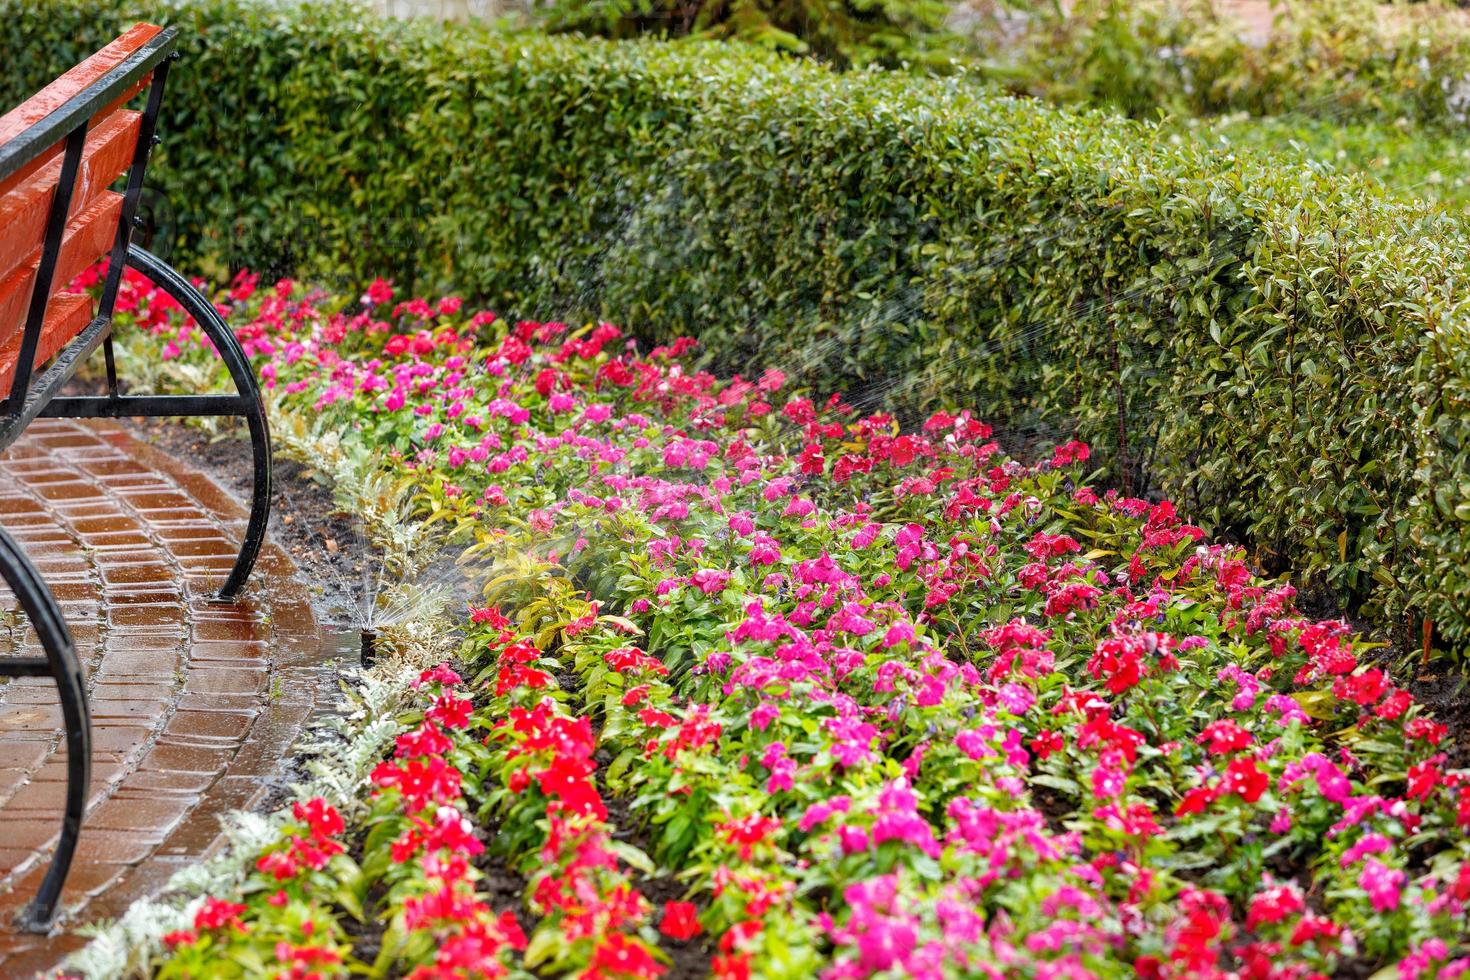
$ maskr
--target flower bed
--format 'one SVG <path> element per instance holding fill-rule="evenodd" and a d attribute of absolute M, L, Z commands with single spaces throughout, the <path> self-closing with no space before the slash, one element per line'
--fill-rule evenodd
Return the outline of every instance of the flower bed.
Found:
<path fill-rule="evenodd" d="M 1086 445 L 1069 442 L 1031 466 L 1004 457 L 986 425 L 964 412 L 939 412 L 913 433 L 829 398 L 788 391 L 779 371 L 725 381 L 688 368 L 689 342 L 638 352 L 610 324 L 506 323 L 450 300 L 397 302 L 383 282 L 352 304 L 285 282 L 266 292 L 245 276 L 221 299 L 273 394 L 274 408 L 376 452 L 383 470 L 417 480 L 423 517 L 488 567 L 483 603 L 464 612 L 458 665 L 425 673 L 420 709 L 346 821 L 309 802 L 239 893 L 217 896 L 158 966 L 161 974 L 201 976 L 220 962 L 266 963 L 288 975 L 393 969 L 421 976 L 493 976 L 518 970 L 603 977 L 712 973 L 718 976 L 1353 977 L 1396 963 L 1399 978 L 1456 976 L 1466 971 L 1470 777 L 1448 766 L 1446 730 L 1397 685 L 1344 623 L 1311 621 L 1293 610 L 1290 585 L 1258 580 L 1237 550 L 1209 543 L 1170 506 L 1088 489 Z M 150 329 L 122 332 L 123 353 L 169 346 L 163 366 L 202 363 L 195 340 L 135 287 L 119 302 Z M 524 899 L 495 909 L 482 893 L 485 874 L 519 874 Z"/>

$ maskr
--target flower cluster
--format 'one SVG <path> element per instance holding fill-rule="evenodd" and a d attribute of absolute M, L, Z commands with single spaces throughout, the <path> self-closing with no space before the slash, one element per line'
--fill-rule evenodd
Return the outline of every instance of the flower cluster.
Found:
<path fill-rule="evenodd" d="M 236 901 L 208 897 L 195 916 L 194 928 L 163 937 L 169 952 L 160 976 L 220 976 L 223 963 L 260 963 L 263 975 L 292 980 L 388 971 L 417 980 L 508 977 L 527 940 L 512 910 L 493 911 L 476 886 L 480 876 L 472 862 L 485 848 L 459 792 L 461 775 L 446 758 L 454 744 L 446 733 L 468 727 L 467 703 L 452 692 L 461 682 L 453 670 L 444 667 L 423 673 L 419 685 L 429 702 L 421 723 L 398 736 L 393 757 L 372 772 L 373 795 L 364 824 L 375 828 L 361 840 L 362 859 L 355 861 L 345 851 L 346 822 L 339 810 L 319 797 L 294 803 L 277 842 L 260 854 Z M 348 935 L 378 935 L 374 923 L 386 923 L 374 958 L 363 962 Z"/>
<path fill-rule="evenodd" d="M 1031 466 L 1005 457 L 985 425 L 964 411 L 936 413 L 915 430 L 786 388 L 780 372 L 722 380 L 692 367 L 688 342 L 640 351 L 609 324 L 506 323 L 447 302 L 397 302 L 385 283 L 346 307 L 287 282 L 260 296 L 222 300 L 284 411 L 326 415 L 419 487 L 446 534 L 497 560 L 466 623 L 461 659 L 478 677 L 467 693 L 441 683 L 405 748 L 374 779 L 403 812 L 404 831 L 452 915 L 420 919 L 441 938 L 470 887 L 439 872 L 454 847 L 426 842 L 463 793 L 491 849 L 526 875 L 530 967 L 603 976 L 658 976 L 677 943 L 704 943 L 713 975 L 1309 978 L 1393 968 L 1404 978 L 1464 974 L 1470 889 L 1470 773 L 1447 765 L 1450 736 L 1341 622 L 1315 621 L 1294 611 L 1292 587 L 1255 576 L 1238 549 L 1212 544 L 1168 504 L 1095 491 L 1085 483 L 1086 446 L 1070 442 Z M 307 828 L 273 862 L 317 876 L 345 861 Z M 658 913 L 648 898 L 672 876 L 684 893 Z M 137 343 L 181 343 L 171 318 Z M 501 922 L 467 905 L 464 928 Z"/>

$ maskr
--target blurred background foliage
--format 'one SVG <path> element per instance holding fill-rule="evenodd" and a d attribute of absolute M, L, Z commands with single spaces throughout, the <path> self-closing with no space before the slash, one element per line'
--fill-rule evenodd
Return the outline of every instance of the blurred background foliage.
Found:
<path fill-rule="evenodd" d="M 1470 14 L 1451 3 L 1380 3 L 1373 0 L 1279 0 L 1271 3 L 1218 0 L 1079 0 L 1065 8 L 1050 4 L 975 7 L 969 32 L 976 74 L 1021 94 L 1065 104 L 1109 107 L 1136 118 L 1158 120 L 1166 131 L 1231 144 L 1273 148 L 1344 171 L 1366 173 L 1400 195 L 1460 205 L 1470 199 L 1470 160 L 1460 139 L 1470 115 Z"/>

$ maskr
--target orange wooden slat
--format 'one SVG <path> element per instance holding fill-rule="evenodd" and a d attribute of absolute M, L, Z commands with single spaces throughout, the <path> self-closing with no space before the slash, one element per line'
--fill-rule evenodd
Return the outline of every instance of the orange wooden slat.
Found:
<path fill-rule="evenodd" d="M 23 263 L 38 260 L 52 200 L 59 184 L 62 161 L 55 159 L 51 164 L 23 184 L 0 196 L 0 281 Z M 142 114 L 131 111 L 122 111 L 114 114 L 89 135 L 72 200 L 72 214 L 82 211 L 131 164 Z"/>
<path fill-rule="evenodd" d="M 9 141 L 66 103 L 123 61 L 163 30 L 161 26 L 139 22 L 93 55 L 71 69 L 26 101 L 0 118 L 0 143 Z"/>
<path fill-rule="evenodd" d="M 64 141 L 60 141 L 34 159 L 0 182 L 0 194 L 7 193 L 29 178 L 43 167 L 55 161 L 59 161 L 64 151 Z M 137 94 L 148 86 L 152 78 L 151 74 L 142 79 L 117 99 L 93 116 L 89 123 L 89 129 L 99 127 Z"/>
<path fill-rule="evenodd" d="M 151 81 L 151 75 L 141 79 L 92 116 L 57 260 L 35 359 L 36 367 L 53 357 L 89 323 L 93 316 L 93 300 L 87 294 L 66 292 L 67 285 L 89 265 L 111 252 L 123 206 L 123 196 L 106 189 L 133 161 L 141 116 L 122 107 Z M 47 218 L 59 188 L 64 138 L 0 182 L 0 399 L 9 394 L 23 342 L 23 323 L 34 293 Z M 137 24 L 16 108 L 0 116 L 0 144 L 14 140 L 58 110 L 132 56 L 163 30 L 157 25 Z"/>
<path fill-rule="evenodd" d="M 77 275 L 93 262 L 109 253 L 113 244 L 123 201 L 122 195 L 105 190 L 84 210 L 69 222 L 59 253 L 52 285 L 53 292 L 64 290 Z M 21 334 L 38 270 L 38 262 L 32 262 L 22 266 L 0 281 L 0 343 L 8 342 L 12 334 Z"/>
<path fill-rule="evenodd" d="M 157 25 L 141 23 L 135 25 L 96 53 L 55 80 L 25 102 L 0 117 L 0 143 L 12 139 L 53 112 L 126 59 L 163 30 Z M 60 141 L 15 172 L 0 181 L 0 194 L 6 193 L 61 155 L 64 143 Z M 150 73 L 132 86 L 119 97 L 92 117 L 90 125 L 96 127 L 148 85 L 152 77 Z"/>
<path fill-rule="evenodd" d="M 34 366 L 39 366 L 56 354 L 84 329 L 94 316 L 92 297 L 88 293 L 62 293 L 53 295 L 42 330 Z M 0 347 L 0 398 L 8 397 L 19 357 L 20 336 L 19 331 Z"/>

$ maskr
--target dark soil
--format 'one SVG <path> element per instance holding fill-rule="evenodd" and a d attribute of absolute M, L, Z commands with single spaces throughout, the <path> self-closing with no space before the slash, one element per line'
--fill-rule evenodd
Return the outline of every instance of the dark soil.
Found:
<path fill-rule="evenodd" d="M 672 960 L 669 971 L 662 976 L 667 980 L 695 980 L 709 976 L 714 949 L 709 932 L 702 932 L 689 940 L 678 941 L 660 933 L 659 946 Z M 614 837 L 638 848 L 648 855 L 655 851 L 650 827 L 631 811 L 627 800 L 613 796 L 603 782 L 603 772 L 611 760 L 605 752 L 598 752 L 594 760 L 598 766 L 597 780 L 608 810 L 610 824 L 614 829 Z M 662 916 L 665 902 L 686 900 L 687 886 L 670 874 L 664 873 L 653 876 L 645 876 L 636 882 L 638 889 L 654 908 L 656 921 Z"/>
<path fill-rule="evenodd" d="M 359 922 L 349 915 L 340 917 L 344 932 L 352 946 L 352 956 L 365 963 L 373 963 L 381 951 L 383 939 L 389 920 L 380 913 L 387 897 L 388 887 L 380 880 L 369 889 L 363 900 L 364 919 Z M 348 849 L 348 855 L 360 866 L 365 856 L 362 839 L 353 840 Z"/>
<path fill-rule="evenodd" d="M 1439 659 L 1432 661 L 1406 685 L 1411 694 L 1428 708 L 1432 716 L 1449 729 L 1449 736 L 1441 746 L 1447 755 L 1446 768 L 1470 767 L 1470 678 L 1459 665 Z"/>
<path fill-rule="evenodd" d="M 515 916 L 523 931 L 529 937 L 536 921 L 524 904 L 528 884 L 527 879 L 510 866 L 505 857 L 496 853 L 492 845 L 498 831 L 498 825 L 484 829 L 481 839 L 486 849 L 474 859 L 473 864 L 483 874 L 478 888 L 484 895 L 486 904 L 495 911 L 510 910 Z"/>

